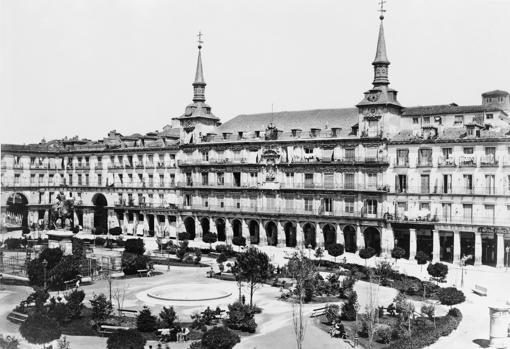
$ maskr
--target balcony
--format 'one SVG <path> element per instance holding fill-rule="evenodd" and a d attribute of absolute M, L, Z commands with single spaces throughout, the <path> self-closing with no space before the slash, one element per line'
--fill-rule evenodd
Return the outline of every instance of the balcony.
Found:
<path fill-rule="evenodd" d="M 394 167 L 397 168 L 409 168 L 409 162 L 408 158 L 396 158 L 394 162 Z"/>
<path fill-rule="evenodd" d="M 477 166 L 476 159 L 474 155 L 465 155 L 459 157 L 459 166 L 462 167 L 475 167 Z"/>
<path fill-rule="evenodd" d="M 499 162 L 494 155 L 485 155 L 480 157 L 480 166 L 483 167 L 497 167 L 499 166 Z"/>
<path fill-rule="evenodd" d="M 439 157 L 438 162 L 438 167 L 454 167 L 456 166 L 455 159 L 452 157 L 444 158 L 446 157 Z"/>

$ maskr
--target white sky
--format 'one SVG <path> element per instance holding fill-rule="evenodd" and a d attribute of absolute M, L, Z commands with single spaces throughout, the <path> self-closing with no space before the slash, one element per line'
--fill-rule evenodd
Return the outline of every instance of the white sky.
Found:
<path fill-rule="evenodd" d="M 207 100 L 216 115 L 225 121 L 238 114 L 264 112 L 287 110 L 351 107 L 361 100 L 362 92 L 370 88 L 373 76 L 371 63 L 374 57 L 379 23 L 376 0 L 180 0 L 0 0 L 0 142 L 5 143 L 28 143 L 76 135 L 93 139 L 103 138 L 112 128 L 124 134 L 153 131 L 169 123 L 171 117 L 180 116 L 191 99 L 197 51 L 196 34 L 200 29 L 204 34 L 203 58 Z M 456 102 L 460 104 L 481 104 L 481 92 L 496 89 L 510 90 L 510 0 L 388 0 L 385 27 L 392 87 L 398 90 L 401 104 L 407 106 Z"/>

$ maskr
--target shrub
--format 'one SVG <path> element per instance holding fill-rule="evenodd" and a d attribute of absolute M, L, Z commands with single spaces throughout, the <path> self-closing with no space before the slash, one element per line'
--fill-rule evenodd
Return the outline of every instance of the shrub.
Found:
<path fill-rule="evenodd" d="M 465 297 L 464 293 L 460 290 L 458 290 L 454 287 L 449 287 L 441 289 L 438 293 L 438 297 L 441 304 L 452 306 L 461 303 L 465 301 Z"/>
<path fill-rule="evenodd" d="M 460 310 L 457 308 L 450 308 L 447 314 L 449 316 L 451 316 L 457 318 L 462 318 L 462 314 Z"/>
<path fill-rule="evenodd" d="M 342 312 L 341 316 L 342 320 L 348 321 L 352 321 L 356 320 L 357 309 L 358 309 L 357 295 L 356 291 L 352 291 L 349 296 L 347 302 L 343 304 L 342 308 Z"/>
<path fill-rule="evenodd" d="M 95 243 L 97 246 L 101 246 L 105 245 L 106 241 L 106 239 L 102 237 L 96 237 L 95 239 Z"/>
<path fill-rule="evenodd" d="M 406 252 L 403 248 L 399 247 L 395 247 L 392 251 L 390 256 L 396 260 L 403 258 L 406 254 Z"/>
<path fill-rule="evenodd" d="M 394 278 L 395 272 L 393 268 L 391 263 L 383 260 L 384 261 L 377 262 L 376 267 L 374 272 L 376 276 L 378 276 L 382 285 L 385 286 L 388 284 L 388 280 Z"/>
<path fill-rule="evenodd" d="M 90 301 L 92 309 L 92 320 L 96 322 L 100 322 L 105 320 L 109 317 L 112 312 L 112 304 L 107 300 L 105 295 L 101 293 L 100 295 L 95 295 Z"/>
<path fill-rule="evenodd" d="M 435 279 L 437 281 L 444 281 L 448 272 L 448 266 L 439 262 L 433 264 L 431 263 L 427 266 L 427 271 L 431 277 Z"/>
<path fill-rule="evenodd" d="M 145 251 L 145 249 L 143 239 L 129 239 L 125 241 L 124 250 L 126 252 L 135 254 L 139 255 L 143 255 Z"/>
<path fill-rule="evenodd" d="M 202 338 L 201 343 L 203 349 L 232 349 L 236 344 L 240 342 L 240 337 L 235 333 L 224 327 L 215 327 L 205 332 Z"/>
<path fill-rule="evenodd" d="M 167 328 L 172 328 L 175 320 L 177 319 L 177 315 L 172 305 L 168 308 L 164 306 L 161 312 L 160 312 L 159 316 L 161 320 Z"/>
<path fill-rule="evenodd" d="M 339 320 L 340 316 L 340 306 L 336 304 L 331 304 L 326 306 L 325 313 L 324 315 L 327 321 L 327 324 L 331 324 Z"/>
<path fill-rule="evenodd" d="M 190 234 L 186 232 L 182 232 L 177 234 L 178 240 L 182 241 L 189 240 L 190 238 Z"/>
<path fill-rule="evenodd" d="M 122 228 L 120 227 L 113 227 L 115 228 L 110 228 L 109 230 L 109 234 L 114 235 L 121 235 L 122 231 Z"/>
<path fill-rule="evenodd" d="M 228 318 L 226 323 L 229 328 L 239 330 L 245 332 L 254 333 L 256 329 L 257 325 L 255 322 L 253 312 L 250 306 L 243 304 L 239 302 L 232 303 L 228 307 Z"/>
<path fill-rule="evenodd" d="M 127 275 L 133 275 L 137 273 L 137 270 L 146 269 L 150 258 L 144 255 L 138 255 L 124 252 L 122 255 L 122 264 L 123 272 Z"/>
<path fill-rule="evenodd" d="M 4 242 L 5 245 L 8 250 L 14 250 L 21 249 L 24 244 L 26 247 L 26 243 L 27 243 L 25 239 L 15 238 L 6 238 Z M 25 242 L 23 245 L 21 244 L 24 242 Z"/>
<path fill-rule="evenodd" d="M 182 261 L 183 263 L 188 264 L 192 264 L 194 263 L 194 259 L 192 255 L 190 254 L 186 254 L 183 260 Z"/>
<path fill-rule="evenodd" d="M 7 335 L 8 336 L 5 336 L 5 339 L 3 335 L 1 336 L 0 337 L 0 348 L 5 349 L 18 349 L 19 347 L 19 341 L 16 337 Z"/>
<path fill-rule="evenodd" d="M 328 247 L 328 253 L 335 258 L 335 262 L 336 262 L 336 258 L 344 253 L 344 245 L 337 243 L 338 244 L 333 244 Z"/>
<path fill-rule="evenodd" d="M 48 308 L 48 316 L 56 321 L 61 325 L 65 323 L 67 320 L 68 311 L 67 310 L 66 304 L 59 302 L 58 303 L 54 296 L 50 300 L 50 304 Z"/>
<path fill-rule="evenodd" d="M 246 244 L 246 238 L 242 236 L 234 236 L 232 239 L 232 243 L 237 246 L 245 246 Z"/>
<path fill-rule="evenodd" d="M 141 333 L 134 329 L 127 330 L 120 330 L 116 331 L 108 337 L 107 344 L 107 349 L 127 349 L 125 348 L 134 349 L 143 349 L 145 345 L 146 340 Z"/>
<path fill-rule="evenodd" d="M 67 302 L 67 308 L 68 314 L 71 319 L 75 319 L 80 317 L 81 313 L 82 310 L 84 306 L 82 302 L 83 302 L 85 295 L 84 291 L 76 289 L 65 295 L 65 298 Z"/>
<path fill-rule="evenodd" d="M 152 315 L 151 310 L 146 306 L 144 306 L 142 310 L 139 313 L 136 320 L 137 326 L 138 331 L 143 332 L 150 332 L 155 330 L 157 326 L 157 321 L 156 317 Z"/>
<path fill-rule="evenodd" d="M 227 258 L 224 253 L 222 253 L 217 257 L 216 262 L 219 264 L 223 263 L 227 261 Z"/>
<path fill-rule="evenodd" d="M 221 254 L 224 254 L 226 258 L 230 258 L 236 255 L 235 254 L 231 245 L 225 245 L 221 244 L 223 245 L 216 245 L 215 249 L 217 250 L 215 251 Z"/>
<path fill-rule="evenodd" d="M 380 324 L 376 327 L 375 332 L 375 337 L 377 342 L 380 343 L 385 344 L 389 344 L 391 340 L 392 336 L 392 330 L 390 326 L 384 324 Z"/>
<path fill-rule="evenodd" d="M 415 259 L 416 259 L 418 264 L 421 265 L 426 264 L 429 259 L 429 256 L 425 253 L 422 251 L 418 251 L 416 254 Z"/>
<path fill-rule="evenodd" d="M 184 259 L 188 250 L 189 243 L 186 239 L 185 241 L 181 241 L 179 244 L 179 248 L 177 249 L 176 254 L 177 258 L 181 261 Z"/>
<path fill-rule="evenodd" d="M 26 321 L 22 323 L 19 329 L 21 336 L 26 339 L 29 343 L 36 344 L 45 344 L 50 342 L 61 337 L 61 330 L 59 325 L 56 321 L 49 317 L 41 313 L 36 312 L 35 314 L 29 315 Z"/>
<path fill-rule="evenodd" d="M 433 319 L 435 314 L 435 309 L 434 305 L 428 305 L 424 304 L 421 308 L 421 313 L 426 316 L 430 319 Z"/>
<path fill-rule="evenodd" d="M 360 258 L 365 259 L 365 260 L 370 258 L 374 256 L 376 253 L 376 251 L 371 247 L 366 247 L 368 248 L 363 248 L 359 250 L 359 254 Z"/>
<path fill-rule="evenodd" d="M 340 298 L 342 298 L 346 299 L 352 292 L 354 285 L 355 284 L 357 280 L 353 275 L 349 275 L 349 276 L 344 277 L 341 282 L 340 293 Z"/>
<path fill-rule="evenodd" d="M 205 243 L 209 243 L 211 250 L 211 244 L 216 242 L 218 239 L 217 234 L 209 232 L 203 235 L 203 240 Z"/>
<path fill-rule="evenodd" d="M 195 257 L 193 261 L 194 264 L 199 264 L 201 260 L 202 256 L 202 252 L 198 249 L 195 252 Z"/>

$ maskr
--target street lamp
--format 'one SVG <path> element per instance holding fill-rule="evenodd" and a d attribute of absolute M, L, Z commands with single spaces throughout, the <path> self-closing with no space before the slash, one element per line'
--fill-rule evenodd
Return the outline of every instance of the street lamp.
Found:
<path fill-rule="evenodd" d="M 506 254 L 506 267 L 505 271 L 509 270 L 508 269 L 509 263 L 510 263 L 509 256 L 510 250 L 510 246 L 508 246 L 505 248 Z"/>
<path fill-rule="evenodd" d="M 311 258 L 310 253 L 311 253 L 310 249 L 312 248 L 312 245 L 311 244 L 307 245 L 307 247 L 309 256 L 309 260 Z"/>
<path fill-rule="evenodd" d="M 46 274 L 46 270 L 48 263 L 48 262 L 45 258 L 42 262 L 44 269 L 43 268 L 44 280 L 44 288 L 46 291 L 47 285 Z"/>

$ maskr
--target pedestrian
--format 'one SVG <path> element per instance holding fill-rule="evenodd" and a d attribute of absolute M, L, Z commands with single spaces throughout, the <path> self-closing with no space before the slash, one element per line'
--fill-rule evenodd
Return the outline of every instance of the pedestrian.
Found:
<path fill-rule="evenodd" d="M 242 304 L 245 304 L 246 299 L 245 296 L 246 295 L 242 295 L 241 301 L 242 299 Z"/>

